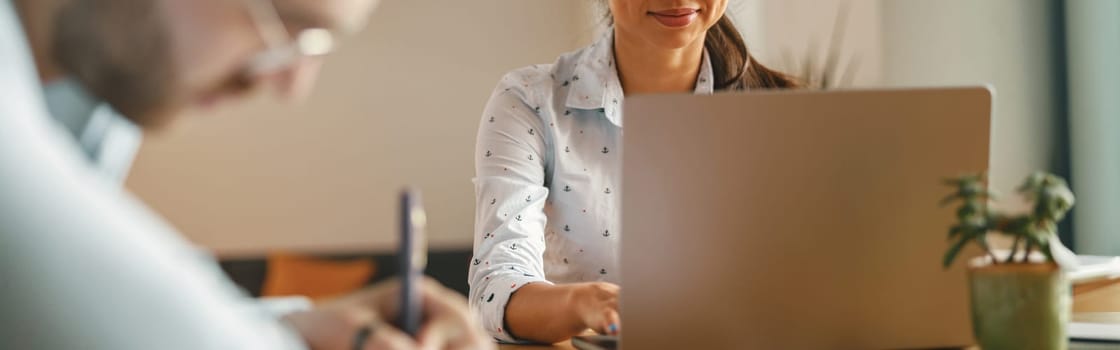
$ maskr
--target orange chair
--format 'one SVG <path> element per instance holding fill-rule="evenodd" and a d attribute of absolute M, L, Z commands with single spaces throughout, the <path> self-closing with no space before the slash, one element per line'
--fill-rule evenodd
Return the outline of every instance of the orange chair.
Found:
<path fill-rule="evenodd" d="M 316 301 L 320 301 L 352 292 L 362 288 L 376 272 L 375 263 L 370 259 L 348 260 L 339 260 L 323 259 L 288 253 L 275 253 L 269 255 L 267 259 L 267 270 L 261 292 L 263 297 L 273 297 L 299 295 L 304 296 Z"/>

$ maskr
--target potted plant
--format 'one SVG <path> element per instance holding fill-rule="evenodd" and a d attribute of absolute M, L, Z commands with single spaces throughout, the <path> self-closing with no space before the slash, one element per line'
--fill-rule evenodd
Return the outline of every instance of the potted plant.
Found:
<path fill-rule="evenodd" d="M 1031 211 L 1017 215 L 1009 215 L 988 207 L 994 196 L 987 188 L 983 175 L 969 175 L 945 181 L 957 190 L 942 201 L 942 205 L 959 202 L 957 213 L 958 222 L 949 229 L 949 238 L 954 241 L 944 256 L 943 265 L 948 268 L 966 245 L 973 242 L 985 252 L 983 256 L 971 260 L 968 272 L 973 328 L 976 339 L 983 349 L 1067 349 L 1066 326 L 1069 320 L 1071 303 L 1070 284 L 1055 259 L 1055 251 L 1064 250 L 1057 238 L 1057 224 L 1074 205 L 1074 197 L 1064 180 L 1051 174 L 1035 173 L 1027 178 L 1017 190 L 1025 199 L 1033 202 Z M 1009 251 L 994 251 L 987 242 L 988 233 L 1003 233 L 1015 239 Z"/>

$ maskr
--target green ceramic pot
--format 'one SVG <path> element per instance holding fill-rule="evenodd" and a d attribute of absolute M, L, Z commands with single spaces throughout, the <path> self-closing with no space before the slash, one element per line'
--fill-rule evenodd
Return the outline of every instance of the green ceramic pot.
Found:
<path fill-rule="evenodd" d="M 989 265 L 969 268 L 972 319 L 975 337 L 983 350 L 1066 350 L 1068 343 L 1066 328 L 1071 314 L 1071 295 L 1069 282 L 1055 263 L 1026 263 Z"/>

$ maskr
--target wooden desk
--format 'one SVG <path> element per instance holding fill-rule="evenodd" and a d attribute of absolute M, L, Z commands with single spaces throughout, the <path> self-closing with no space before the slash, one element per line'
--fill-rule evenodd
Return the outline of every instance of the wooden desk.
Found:
<path fill-rule="evenodd" d="M 502 344 L 498 345 L 500 350 L 554 350 L 558 349 L 563 350 L 573 350 L 576 348 L 571 345 L 570 341 L 566 341 L 557 344 L 551 345 L 524 345 Z"/>
<path fill-rule="evenodd" d="M 1073 313 L 1103 313 L 1120 312 L 1120 278 L 1116 279 L 1106 280 L 1076 286 L 1073 291 Z M 554 345 L 517 345 L 505 344 L 499 345 L 499 350 L 571 350 L 575 349 L 568 340 Z M 974 347 L 966 350 L 979 350 Z"/>

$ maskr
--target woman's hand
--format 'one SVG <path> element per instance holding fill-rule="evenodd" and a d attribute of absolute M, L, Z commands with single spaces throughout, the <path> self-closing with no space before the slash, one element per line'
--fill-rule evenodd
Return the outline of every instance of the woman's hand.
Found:
<path fill-rule="evenodd" d="M 422 285 L 423 323 L 415 340 L 392 325 L 389 320 L 395 319 L 399 311 L 400 285 L 396 280 L 388 281 L 318 306 L 313 310 L 286 315 L 283 319 L 296 329 L 313 350 L 355 350 L 355 340 L 361 328 L 370 327 L 369 336 L 359 349 L 494 349 L 495 345 L 469 314 L 465 298 L 427 278 Z"/>
<path fill-rule="evenodd" d="M 512 295 L 506 308 L 505 321 L 509 327 L 510 334 L 517 338 L 545 343 L 554 343 L 563 341 L 592 329 L 602 334 L 616 334 L 620 332 L 618 295 L 620 290 L 619 286 L 604 282 L 583 283 L 555 285 L 544 283 L 531 283 L 522 287 Z"/>
<path fill-rule="evenodd" d="M 621 330 L 619 311 L 619 297 L 620 287 L 612 283 L 600 282 L 577 284 L 572 296 L 572 304 L 578 315 L 586 327 L 591 329 L 600 334 L 617 335 Z"/>

